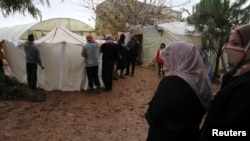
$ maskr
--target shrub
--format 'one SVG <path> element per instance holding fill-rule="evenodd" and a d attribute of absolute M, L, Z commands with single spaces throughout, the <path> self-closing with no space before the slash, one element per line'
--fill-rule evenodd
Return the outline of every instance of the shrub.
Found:
<path fill-rule="evenodd" d="M 21 83 L 16 79 L 9 76 L 5 75 L 4 74 L 0 72 L 0 100 L 24 100 L 34 102 L 40 102 L 45 100 L 45 96 L 44 91 L 40 89 L 34 90 L 29 89 L 29 87 L 25 84 Z"/>

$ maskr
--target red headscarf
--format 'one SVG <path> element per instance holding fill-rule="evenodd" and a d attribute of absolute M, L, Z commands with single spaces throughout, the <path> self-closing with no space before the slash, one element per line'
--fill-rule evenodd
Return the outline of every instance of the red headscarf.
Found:
<path fill-rule="evenodd" d="M 93 37 L 91 36 L 93 35 L 87 35 L 86 38 L 87 41 L 90 42 L 95 42 Z"/>

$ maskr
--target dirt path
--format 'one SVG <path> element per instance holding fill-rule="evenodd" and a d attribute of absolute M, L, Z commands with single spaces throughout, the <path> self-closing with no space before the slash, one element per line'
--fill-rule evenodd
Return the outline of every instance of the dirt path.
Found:
<path fill-rule="evenodd" d="M 0 102 L 0 140 L 7 141 L 87 141 L 144 141 L 147 135 L 148 127 L 144 117 L 145 110 L 147 109 L 148 103 L 151 99 L 160 81 L 155 70 L 148 69 L 137 66 L 134 77 L 129 77 L 115 81 L 114 80 L 113 91 L 109 92 L 103 92 L 99 94 L 89 94 L 85 92 L 68 92 L 54 91 L 46 92 L 47 98 L 45 102 L 37 103 L 31 103 L 23 101 L 14 101 Z"/>

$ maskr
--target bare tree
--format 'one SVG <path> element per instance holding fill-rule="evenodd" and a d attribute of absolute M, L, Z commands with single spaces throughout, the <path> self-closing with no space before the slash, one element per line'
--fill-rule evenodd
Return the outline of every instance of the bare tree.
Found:
<path fill-rule="evenodd" d="M 173 1 L 171 0 L 143 0 L 139 1 L 135 0 L 81 0 L 81 2 L 77 4 L 82 7 L 87 11 L 91 11 L 93 15 L 92 18 L 97 21 L 96 22 L 96 28 L 110 27 L 111 24 L 113 29 L 116 29 L 123 30 L 126 28 L 125 24 L 135 25 L 139 24 L 143 26 L 148 24 L 150 25 L 154 24 L 155 21 L 158 21 L 162 19 L 162 18 L 167 19 L 172 19 L 177 16 L 172 14 L 175 12 L 173 12 L 172 7 L 180 6 L 184 5 L 189 2 L 188 0 L 184 3 L 176 5 L 172 5 Z M 178 15 L 181 15 L 181 11 L 180 14 Z"/>

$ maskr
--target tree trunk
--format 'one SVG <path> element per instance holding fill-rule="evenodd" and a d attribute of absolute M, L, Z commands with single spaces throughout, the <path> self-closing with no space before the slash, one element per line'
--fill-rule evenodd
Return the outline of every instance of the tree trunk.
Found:
<path fill-rule="evenodd" d="M 223 52 L 222 52 L 221 56 L 221 60 L 224 73 L 225 72 L 229 71 L 228 65 L 227 62 L 226 54 Z"/>
<path fill-rule="evenodd" d="M 213 79 L 214 78 L 220 77 L 218 75 L 219 67 L 220 59 L 222 52 L 222 46 L 220 46 L 216 57 L 216 63 L 215 68 L 214 75 Z"/>

